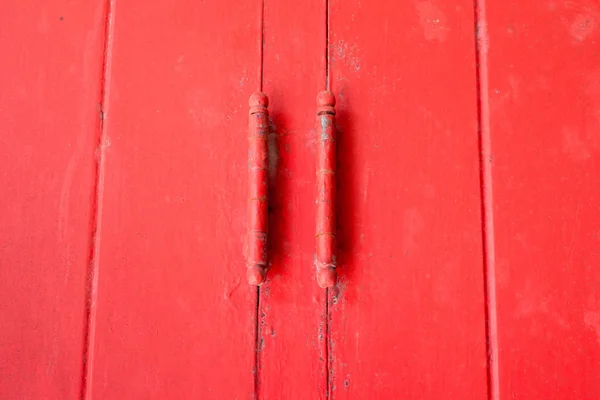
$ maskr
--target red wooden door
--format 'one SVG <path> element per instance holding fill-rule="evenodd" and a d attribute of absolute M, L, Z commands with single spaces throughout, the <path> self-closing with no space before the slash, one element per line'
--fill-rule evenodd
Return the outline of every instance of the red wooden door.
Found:
<path fill-rule="evenodd" d="M 600 395 L 600 279 L 595 254 L 600 237 L 597 181 L 600 140 L 599 6 L 590 0 L 563 3 L 483 2 L 319 0 L 296 2 L 220 0 L 159 2 L 109 0 L 95 3 L 54 0 L 42 3 L 10 2 L 0 5 L 0 49 L 3 55 L 0 98 L 0 323 L 0 399 L 492 399 L 597 399 Z M 257 90 L 269 95 L 269 237 L 267 281 L 258 288 L 247 284 L 244 265 L 248 200 L 248 97 Z M 328 88 L 336 95 L 337 285 L 321 290 L 315 279 L 316 94 Z"/>

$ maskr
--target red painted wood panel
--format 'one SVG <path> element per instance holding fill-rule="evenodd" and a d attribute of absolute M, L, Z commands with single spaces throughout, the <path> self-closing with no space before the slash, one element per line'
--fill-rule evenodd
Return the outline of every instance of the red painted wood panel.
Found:
<path fill-rule="evenodd" d="M 0 82 L 0 270 L 0 399 L 75 399 L 79 397 L 83 362 L 82 355 L 84 343 L 86 276 L 90 253 L 90 235 L 95 176 L 94 154 L 100 125 L 99 108 L 104 31 L 104 4 L 58 0 L 50 2 L 3 2 L 0 6 L 0 52 L 2 56 Z"/>
<path fill-rule="evenodd" d="M 482 31 L 482 44 L 488 60 L 484 65 L 488 81 L 487 91 L 489 134 L 492 144 L 486 161 L 491 165 L 493 189 L 490 207 L 493 211 L 497 300 L 500 399 L 564 398 L 600 399 L 600 272 L 598 268 L 600 225 L 598 174 L 600 170 L 600 6 L 595 0 L 566 2 L 488 2 L 487 21 L 489 35 Z"/>
<path fill-rule="evenodd" d="M 338 149 L 338 272 L 340 276 L 339 292 L 332 297 L 330 309 L 331 399 L 396 398 L 429 399 L 487 399 L 484 298 L 475 52 L 473 3 L 468 1 L 448 2 L 437 1 L 381 2 L 376 6 L 359 1 L 330 0 L 329 17 L 331 88 L 337 97 Z"/>
<path fill-rule="evenodd" d="M 54 0 L 48 4 L 8 3 L 0 6 L 0 49 L 3 59 L 0 98 L 0 322 L 5 327 L 0 334 L 0 398 L 120 399 L 137 398 L 267 399 L 298 398 L 538 399 L 557 398 L 596 399 L 600 397 L 600 280 L 596 259 L 600 235 L 598 175 L 600 146 L 600 5 L 591 0 L 563 2 L 484 2 L 421 0 L 409 2 L 340 0 L 297 2 L 212 0 L 175 2 L 167 7 L 138 0 L 83 4 Z M 337 101 L 337 260 L 340 283 L 328 291 L 319 288 L 315 279 L 316 93 L 326 88 L 327 70 Z M 269 280 L 258 289 L 246 283 L 245 253 L 247 224 L 248 96 L 259 89 L 269 95 Z M 486 366 L 486 290 L 491 363 Z M 478 53 L 473 35 L 477 15 Z"/>
<path fill-rule="evenodd" d="M 325 291 L 318 287 L 315 277 L 315 156 L 316 133 L 315 128 L 316 94 L 325 87 L 325 2 L 321 0 L 298 2 L 282 2 L 265 0 L 264 16 L 264 90 L 269 96 L 270 104 L 269 109 L 272 128 L 270 144 L 271 148 L 270 215 L 269 237 L 271 266 L 266 284 L 260 288 L 259 399 L 324 399 L 326 395 L 326 358 Z"/>
<path fill-rule="evenodd" d="M 192 399 L 252 399 L 254 391 L 256 288 L 246 283 L 244 253 L 247 202 L 248 97 L 260 87 L 260 1 L 243 2 L 224 0 L 175 2 L 168 4 L 141 1 L 115 2 L 112 53 L 105 116 L 103 200 L 100 218 L 96 330 L 88 393 L 94 399 Z"/>

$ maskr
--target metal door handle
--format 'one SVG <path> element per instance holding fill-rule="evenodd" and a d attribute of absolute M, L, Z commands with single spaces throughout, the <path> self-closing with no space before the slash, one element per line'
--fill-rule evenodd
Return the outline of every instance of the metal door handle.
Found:
<path fill-rule="evenodd" d="M 336 162 L 336 131 L 334 123 L 335 115 L 335 95 L 329 91 L 321 91 L 317 97 L 317 116 L 316 129 L 317 133 L 316 166 L 317 195 L 316 200 L 316 258 L 317 280 L 320 287 L 325 288 L 334 286 L 337 280 L 336 265 L 336 220 L 335 216 L 336 210 L 335 204 L 336 196 L 335 174 Z"/>
<path fill-rule="evenodd" d="M 248 162 L 249 184 L 248 217 L 247 250 L 246 256 L 247 276 L 248 283 L 252 285 L 259 285 L 266 280 L 267 258 L 268 212 L 268 97 L 264 93 L 256 92 L 251 95 L 249 102 L 250 109 L 249 114 L 249 143 Z"/>

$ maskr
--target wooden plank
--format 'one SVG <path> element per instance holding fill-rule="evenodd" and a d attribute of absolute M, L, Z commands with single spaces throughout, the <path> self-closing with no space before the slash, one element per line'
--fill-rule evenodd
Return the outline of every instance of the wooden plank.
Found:
<path fill-rule="evenodd" d="M 259 89 L 261 1 L 214 0 L 199 2 L 176 2 L 166 7 L 161 3 L 137 0 L 115 3 L 112 57 L 106 117 L 106 135 L 103 142 L 105 160 L 98 269 L 97 329 L 93 349 L 88 393 L 95 399 L 170 398 L 183 399 L 250 399 L 254 394 L 256 288 L 246 284 L 244 253 L 247 202 L 248 100 L 251 93 Z"/>
<path fill-rule="evenodd" d="M 0 83 L 0 186 L 0 322 L 0 399 L 79 398 L 83 362 L 82 353 L 84 338 L 86 276 L 90 253 L 90 226 L 96 169 L 94 154 L 100 127 L 99 110 L 103 52 L 105 6 L 99 3 L 54 0 L 45 2 L 3 2 L 0 6 L 0 52 L 3 56 Z"/>
<path fill-rule="evenodd" d="M 488 95 L 481 100 L 488 102 L 493 194 L 490 207 L 493 211 L 497 302 L 500 398 L 561 398 L 600 399 L 600 271 L 597 266 L 600 225 L 598 173 L 600 169 L 600 66 L 600 7 L 596 1 L 548 2 L 544 4 L 515 1 L 504 3 L 488 2 L 487 15 L 488 36 L 484 30 L 482 38 L 487 57 Z"/>
<path fill-rule="evenodd" d="M 270 268 L 267 281 L 260 290 L 259 399 L 324 399 L 326 395 L 325 291 L 316 284 L 314 259 L 315 249 L 315 151 L 316 137 L 315 128 L 316 96 L 325 86 L 325 2 L 321 0 L 298 2 L 283 2 L 266 0 L 264 12 L 264 91 L 269 95 L 272 126 L 271 140 L 270 223 Z"/>
<path fill-rule="evenodd" d="M 375 5 L 355 0 L 349 1 L 331 0 L 329 15 L 331 89 L 337 95 L 338 151 L 338 269 L 340 276 L 339 292 L 332 297 L 330 309 L 331 399 L 389 398 L 440 399 L 487 399 L 483 266 L 480 203 L 480 186 L 473 2 L 461 0 L 452 4 L 439 1 L 400 2 L 382 1 Z"/>

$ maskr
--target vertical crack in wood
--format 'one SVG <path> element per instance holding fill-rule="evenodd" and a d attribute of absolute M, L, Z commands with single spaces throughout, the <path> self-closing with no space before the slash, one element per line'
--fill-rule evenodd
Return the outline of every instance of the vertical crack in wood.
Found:
<path fill-rule="evenodd" d="M 260 352 L 261 348 L 260 344 L 261 340 L 261 332 L 260 328 L 261 324 L 260 311 L 260 286 L 256 286 L 256 298 L 255 321 L 255 331 L 254 340 L 255 344 L 254 361 L 254 399 L 258 400 L 259 396 L 260 384 Z"/>
<path fill-rule="evenodd" d="M 329 314 L 330 310 L 330 289 L 325 289 L 325 338 L 326 342 L 325 349 L 325 371 L 326 399 L 333 398 L 333 384 L 332 380 L 333 356 L 331 346 L 331 319 Z M 329 55 L 330 47 L 330 19 L 329 0 L 325 0 L 325 84 L 326 90 L 331 90 L 330 67 L 330 59 Z"/>
<path fill-rule="evenodd" d="M 82 364 L 81 389 L 80 396 L 82 400 L 92 399 L 92 384 L 97 307 L 98 291 L 99 261 L 101 225 L 102 217 L 102 203 L 104 190 L 105 168 L 105 152 L 107 145 L 106 121 L 108 117 L 108 104 L 111 66 L 112 62 L 112 47 L 114 27 L 114 0 L 106 0 L 105 37 L 100 84 L 100 91 L 99 102 L 100 106 L 96 153 L 94 192 L 94 196 L 92 199 L 90 223 L 90 240 L 89 257 L 87 267 L 85 310 L 84 338 Z"/>
<path fill-rule="evenodd" d="M 325 52 L 325 86 L 326 90 L 330 90 L 330 77 L 329 54 L 329 30 L 330 26 L 329 13 L 329 0 L 325 0 L 325 37 L 326 41 Z"/>
<path fill-rule="evenodd" d="M 261 377 L 261 360 L 260 356 L 262 339 L 261 336 L 261 317 L 260 286 L 256 286 L 256 291 L 255 329 L 254 342 L 255 347 L 254 356 L 254 399 L 258 400 L 260 395 Z M 259 71 L 260 91 L 263 92 L 264 80 L 264 56 L 265 34 L 265 0 L 261 0 L 260 21 L 260 37 L 259 54 L 260 61 Z"/>
<path fill-rule="evenodd" d="M 331 323 L 330 312 L 330 296 L 333 291 L 329 288 L 325 290 L 325 316 L 326 320 L 325 322 L 326 330 L 325 334 L 326 340 L 326 398 L 329 399 L 333 397 L 333 384 L 332 379 L 333 375 L 332 371 L 333 365 L 333 357 L 331 345 L 331 337 L 330 332 L 331 328 L 330 323 Z"/>
<path fill-rule="evenodd" d="M 265 34 L 265 26 L 264 22 L 265 8 L 265 0 L 261 0 L 260 23 L 260 43 L 259 50 L 260 56 L 259 54 L 260 60 L 260 87 L 259 91 L 261 92 L 263 91 L 264 77 L 264 56 Z"/>
<path fill-rule="evenodd" d="M 492 178 L 492 160 L 489 99 L 488 64 L 488 51 L 489 41 L 485 8 L 485 0 L 475 0 L 475 25 L 477 99 L 480 175 L 483 253 L 484 265 L 484 282 L 486 325 L 487 372 L 488 386 L 488 399 L 493 400 L 499 400 L 499 379 L 497 317 L 495 260 Z"/>

